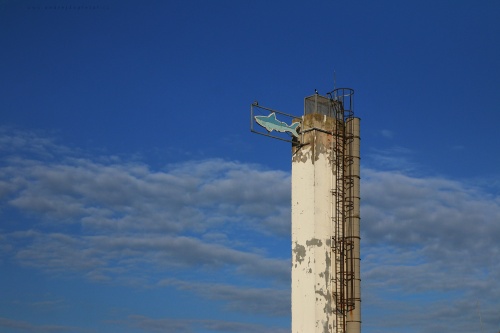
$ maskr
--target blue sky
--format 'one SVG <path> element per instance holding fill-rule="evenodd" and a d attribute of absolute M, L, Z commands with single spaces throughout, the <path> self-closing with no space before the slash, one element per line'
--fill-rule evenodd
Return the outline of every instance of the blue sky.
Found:
<path fill-rule="evenodd" d="M 296 115 L 303 113 L 303 99 L 318 90 L 322 95 L 333 89 L 335 72 L 337 85 L 355 89 L 355 111 L 362 125 L 362 332 L 440 333 L 445 332 L 498 332 L 500 328 L 500 171 L 500 136 L 497 128 L 500 118 L 500 3 L 496 1 L 188 1 L 43 1 L 0 1 L 0 332 L 164 332 L 197 333 L 290 332 L 290 144 L 249 132 L 249 105 L 257 99 L 261 105 Z"/>

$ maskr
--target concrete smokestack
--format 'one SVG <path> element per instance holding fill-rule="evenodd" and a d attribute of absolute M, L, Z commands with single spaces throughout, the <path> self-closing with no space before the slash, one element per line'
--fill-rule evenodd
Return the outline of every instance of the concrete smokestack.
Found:
<path fill-rule="evenodd" d="M 316 94 L 305 99 L 305 109 L 300 128 L 300 137 L 292 150 L 292 333 L 360 333 L 359 222 L 359 119 L 352 117 L 352 89 L 341 89 L 342 93 L 340 98 L 328 98 Z"/>

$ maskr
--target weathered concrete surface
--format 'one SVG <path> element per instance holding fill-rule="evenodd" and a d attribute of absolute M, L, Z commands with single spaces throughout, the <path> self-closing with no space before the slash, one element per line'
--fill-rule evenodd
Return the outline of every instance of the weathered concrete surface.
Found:
<path fill-rule="evenodd" d="M 312 130 L 305 133 L 301 143 L 306 145 L 294 148 L 292 162 L 292 333 L 328 333 L 333 332 L 335 325 L 335 306 L 332 299 L 331 284 L 331 249 L 332 219 L 332 190 L 335 183 L 332 178 L 334 158 L 332 148 L 333 135 L 317 130 Z M 335 119 L 323 115 L 313 114 L 304 115 L 302 126 L 302 131 L 313 128 L 323 129 L 331 132 Z"/>

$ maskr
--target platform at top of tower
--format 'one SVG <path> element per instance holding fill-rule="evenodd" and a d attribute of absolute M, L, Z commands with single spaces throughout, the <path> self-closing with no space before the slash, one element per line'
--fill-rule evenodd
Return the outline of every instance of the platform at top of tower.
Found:
<path fill-rule="evenodd" d="M 333 118 L 342 119 L 344 118 L 344 110 L 342 102 L 325 97 L 318 94 L 313 95 L 305 98 L 304 103 L 304 115 L 313 114 L 319 114 L 328 116 Z"/>

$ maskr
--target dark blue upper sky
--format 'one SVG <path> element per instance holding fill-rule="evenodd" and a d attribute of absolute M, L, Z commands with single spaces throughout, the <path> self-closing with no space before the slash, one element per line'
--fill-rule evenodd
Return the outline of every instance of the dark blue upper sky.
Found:
<path fill-rule="evenodd" d="M 335 70 L 338 86 L 348 86 L 356 89 L 356 109 L 364 124 L 364 149 L 382 147 L 386 142 L 376 135 L 382 130 L 390 131 L 401 146 L 417 151 L 419 159 L 433 160 L 438 173 L 451 169 L 465 177 L 472 166 L 463 162 L 462 155 L 468 151 L 480 160 L 499 160 L 488 151 L 476 148 L 495 140 L 498 70 L 498 7 L 494 1 L 484 1 L 479 5 L 471 1 L 365 2 L 354 3 L 327 1 L 305 5 L 294 1 L 253 2 L 235 1 L 200 2 L 103 2 L 90 9 L 78 8 L 79 2 L 59 3 L 44 2 L 4 3 L 0 34 L 3 47 L 1 62 L 4 123 L 31 128 L 53 129 L 75 144 L 94 147 L 98 146 L 128 153 L 175 146 L 205 156 L 221 156 L 218 146 L 225 143 L 223 157 L 245 159 L 249 154 L 246 109 L 255 99 L 270 107 L 294 114 L 302 113 L 303 98 L 316 90 L 325 93 L 333 88 L 333 74 Z M 494 173 L 494 163 L 486 163 L 485 172 Z M 222 118 L 226 124 L 215 126 Z"/>

